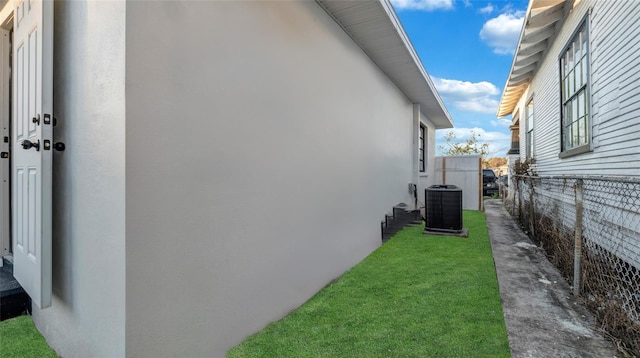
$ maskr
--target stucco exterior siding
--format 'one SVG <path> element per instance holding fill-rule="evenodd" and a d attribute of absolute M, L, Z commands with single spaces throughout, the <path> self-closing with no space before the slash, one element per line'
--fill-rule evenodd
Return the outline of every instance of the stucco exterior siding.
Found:
<path fill-rule="evenodd" d="M 435 135 L 436 127 L 424 116 L 420 114 L 420 123 L 424 124 L 427 129 L 426 142 L 425 165 L 426 167 L 424 172 L 419 172 L 419 171 L 416 165 L 417 179 L 417 190 L 417 197 L 419 202 L 419 206 L 424 206 L 425 203 L 424 190 L 430 186 L 441 183 L 441 178 L 437 178 L 435 175 L 435 143 L 436 139 Z"/>
<path fill-rule="evenodd" d="M 125 3 L 120 1 L 96 2 L 56 1 L 55 6 L 54 112 L 57 122 L 53 138 L 66 144 L 65 152 L 54 152 L 53 205 L 53 305 L 41 311 L 33 305 L 33 320 L 50 345 L 63 357 L 121 357 L 125 355 L 125 149 L 124 145 L 125 133 L 125 70 Z"/>
<path fill-rule="evenodd" d="M 605 1 L 583 0 L 567 16 L 529 87 L 518 103 L 521 116 L 521 155 L 524 159 L 526 134 L 522 120 L 528 98 L 534 98 L 535 128 L 535 154 L 539 175 L 582 175 L 627 176 L 640 174 L 640 148 L 635 141 L 640 135 L 640 101 L 638 97 L 640 90 L 640 47 L 638 41 L 640 30 L 636 25 L 640 20 L 640 4 L 628 1 Z M 592 132 L 592 151 L 566 158 L 560 158 L 560 110 L 559 55 L 591 8 L 589 20 L 590 70 L 590 89 Z"/>
<path fill-rule="evenodd" d="M 414 181 L 414 106 L 321 7 L 311 2 L 128 2 L 126 28 L 126 261 L 126 351 L 128 356 L 223 356 L 227 349 L 310 298 L 314 293 L 380 245 L 380 220 L 398 202 L 413 203 L 407 184 Z M 433 152 L 430 129 L 429 152 Z"/>

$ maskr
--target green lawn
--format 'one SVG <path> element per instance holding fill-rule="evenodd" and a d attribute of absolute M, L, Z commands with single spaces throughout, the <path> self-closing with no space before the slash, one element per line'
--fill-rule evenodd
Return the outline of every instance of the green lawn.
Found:
<path fill-rule="evenodd" d="M 406 228 L 331 285 L 321 291 L 301 307 L 281 320 L 271 324 L 228 352 L 228 357 L 510 357 L 509 349 L 496 276 L 484 214 L 476 211 L 464 211 L 464 227 L 469 229 L 469 238 L 460 238 L 424 235 L 421 228 Z"/>
<path fill-rule="evenodd" d="M 509 349 L 496 278 L 484 216 L 482 212 L 464 211 L 465 228 L 469 229 L 470 238 L 460 238 L 422 235 L 422 228 L 406 228 L 331 285 L 321 291 L 308 302 L 285 318 L 272 324 L 228 352 L 228 357 L 509 357 Z M 0 357 L 57 357 L 34 326 L 29 315 L 0 322 Z"/>
<path fill-rule="evenodd" d="M 21 316 L 0 322 L 0 357 L 7 358 L 40 358 L 57 357 L 56 353 L 48 346 L 45 340 L 37 330 L 34 325 L 30 316 Z"/>

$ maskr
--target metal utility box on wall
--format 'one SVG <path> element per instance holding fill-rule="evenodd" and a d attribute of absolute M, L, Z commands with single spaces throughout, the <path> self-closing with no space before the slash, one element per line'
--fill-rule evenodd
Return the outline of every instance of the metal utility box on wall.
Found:
<path fill-rule="evenodd" d="M 425 190 L 425 202 L 426 206 L 425 225 L 425 229 L 431 231 L 460 232 L 462 229 L 462 190 L 454 185 L 433 185 Z"/>

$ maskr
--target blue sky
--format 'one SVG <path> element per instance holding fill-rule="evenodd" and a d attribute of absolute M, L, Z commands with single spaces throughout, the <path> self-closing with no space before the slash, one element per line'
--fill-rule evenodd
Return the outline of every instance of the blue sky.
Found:
<path fill-rule="evenodd" d="M 431 77 L 453 119 L 457 138 L 463 140 L 468 137 L 472 129 L 481 136 L 481 140 L 490 144 L 491 157 L 504 157 L 510 145 L 510 116 L 500 119 L 496 117 L 497 108 L 511 65 L 528 2 L 527 0 L 499 1 L 459 0 L 391 0 L 403 26 L 427 71 Z M 448 130 L 440 130 L 436 132 L 437 145 L 443 144 L 442 137 Z"/>

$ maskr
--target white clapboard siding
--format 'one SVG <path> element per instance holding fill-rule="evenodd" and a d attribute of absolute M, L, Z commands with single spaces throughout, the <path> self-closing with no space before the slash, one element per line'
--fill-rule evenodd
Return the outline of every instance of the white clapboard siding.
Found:
<path fill-rule="evenodd" d="M 640 177 L 640 25 L 640 1 L 609 1 L 583 0 L 560 22 L 557 35 L 551 42 L 529 87 L 524 93 L 517 105 L 521 119 L 525 118 L 525 107 L 531 98 L 534 102 L 534 153 L 537 171 L 540 176 L 611 176 Z M 566 158 L 560 158 L 561 142 L 561 118 L 559 57 L 587 14 L 589 19 L 590 113 L 592 124 L 592 151 Z M 598 186 L 593 186 L 585 197 L 585 221 L 603 225 L 608 230 L 625 234 L 617 238 L 587 237 L 620 258 L 640 268 L 640 245 L 638 227 L 632 224 L 640 219 L 640 215 L 619 205 L 623 200 L 605 189 L 598 193 Z M 553 206 L 555 201 L 564 202 L 568 208 L 574 206 L 572 197 L 538 194 L 539 205 Z M 524 158 L 526 151 L 526 124 L 521 120 L 520 127 L 521 157 Z M 572 226 L 570 215 L 561 219 L 564 225 Z M 614 223 L 602 215 L 607 212 L 618 220 Z"/>
<path fill-rule="evenodd" d="M 640 175 L 640 25 L 640 2 L 626 1 L 607 2 L 591 0 L 584 0 L 567 16 L 554 40 L 546 52 L 545 56 L 529 87 L 517 105 L 523 115 L 526 104 L 531 97 L 534 101 L 534 151 L 539 175 L 577 175 L 634 176 Z M 561 137 L 560 108 L 559 55 L 587 14 L 591 7 L 592 11 L 589 17 L 591 111 L 593 151 L 567 158 L 559 158 Z M 521 130 L 521 156 L 526 153 L 526 132 Z"/>

